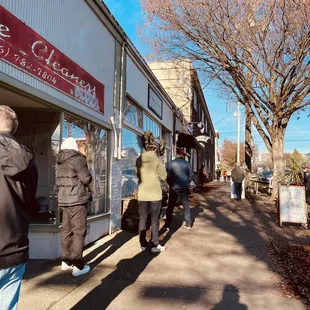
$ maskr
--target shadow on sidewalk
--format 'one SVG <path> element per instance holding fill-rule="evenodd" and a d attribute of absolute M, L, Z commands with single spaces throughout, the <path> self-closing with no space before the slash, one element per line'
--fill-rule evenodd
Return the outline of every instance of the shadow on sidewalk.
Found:
<path fill-rule="evenodd" d="M 60 271 L 61 260 L 32 260 L 27 264 L 29 265 L 24 276 L 24 280 L 30 280 L 36 277 L 44 274 L 48 272 L 53 269 L 56 269 L 56 272 L 52 271 L 52 277 L 44 277 L 39 283 L 40 286 L 46 286 L 50 285 L 61 286 L 75 286 L 80 284 L 86 281 L 92 276 L 92 273 L 89 273 L 84 276 L 78 277 L 73 277 L 70 275 L 70 271 Z M 118 250 L 126 243 L 136 236 L 135 234 L 123 231 L 117 233 L 112 239 L 107 241 L 103 244 L 99 246 L 84 256 L 85 260 L 85 263 L 90 265 L 92 269 L 102 262 L 104 260 L 113 254 Z M 89 245 L 85 249 L 89 248 L 93 245 Z"/>
<path fill-rule="evenodd" d="M 225 285 L 225 286 L 222 299 L 219 303 L 214 305 L 214 307 L 210 310 L 222 310 L 226 309 L 241 310 L 247 310 L 248 308 L 246 305 L 239 303 L 240 297 L 238 288 L 233 285 Z"/>
<path fill-rule="evenodd" d="M 117 265 L 115 270 L 102 280 L 102 283 L 94 289 L 74 306 L 71 310 L 83 310 L 106 309 L 115 298 L 126 288 L 134 283 L 152 260 L 162 253 L 155 255 L 147 251 L 145 252 L 141 252 L 129 259 L 122 259 Z M 172 236 L 181 226 L 183 221 L 178 215 L 178 220 L 174 222 L 170 230 L 161 241 L 161 245 L 165 245 Z M 139 245 L 137 242 L 137 248 Z"/>
<path fill-rule="evenodd" d="M 114 238 L 108 241 L 102 245 L 96 248 L 85 256 L 85 263 L 90 265 L 91 269 L 92 269 L 102 262 L 104 260 L 113 254 L 119 249 L 126 243 L 136 236 L 136 234 L 124 231 L 120 231 L 122 232 L 117 233 Z M 104 253 L 100 255 L 103 251 Z"/>
<path fill-rule="evenodd" d="M 171 300 L 173 304 L 180 303 L 180 307 L 186 308 L 188 305 L 195 304 L 200 301 L 200 304 L 204 304 L 205 309 L 216 310 L 223 310 L 227 309 L 236 310 L 246 310 L 249 308 L 247 306 L 239 302 L 240 298 L 239 291 L 237 287 L 228 283 L 224 288 L 222 298 L 220 302 L 216 304 L 211 304 L 208 300 L 207 296 L 208 290 L 203 288 L 185 287 L 163 286 L 158 286 L 156 285 L 143 287 L 141 294 L 149 300 Z M 198 303 L 197 308 L 201 309 L 201 307 Z"/>
<path fill-rule="evenodd" d="M 309 232 L 300 226 L 288 225 L 282 228 L 276 223 L 276 210 L 272 208 L 272 202 L 269 206 L 261 205 L 252 201 L 245 200 L 238 202 L 230 198 L 230 190 L 226 185 L 212 189 L 205 197 L 201 197 L 201 202 L 206 212 L 200 216 L 213 224 L 214 226 L 232 236 L 239 242 L 250 255 L 265 263 L 269 270 L 273 271 L 279 275 L 278 284 L 282 287 L 281 292 L 290 297 L 294 294 L 298 296 L 301 294 L 290 278 L 287 268 L 283 265 L 279 268 L 279 262 L 274 256 L 275 248 L 273 244 L 277 246 L 280 244 L 310 244 L 310 236 Z M 281 285 L 279 282 L 281 278 Z"/>
<path fill-rule="evenodd" d="M 106 309 L 114 299 L 121 294 L 121 292 L 134 283 L 149 264 L 154 259 L 159 255 L 163 255 L 163 253 L 155 255 L 148 252 L 141 252 L 134 256 L 133 258 L 121 260 L 117 265 L 115 270 L 102 280 L 102 283 L 93 290 L 73 307 L 72 310 L 85 310 Z M 173 234 L 179 230 L 182 227 L 184 218 L 183 213 L 179 213 L 174 216 L 169 232 L 161 236 L 160 244 L 164 245 L 169 241 Z M 195 218 L 203 209 L 196 207 L 192 209 L 192 217 Z M 169 246 L 167 250 L 169 251 Z"/>

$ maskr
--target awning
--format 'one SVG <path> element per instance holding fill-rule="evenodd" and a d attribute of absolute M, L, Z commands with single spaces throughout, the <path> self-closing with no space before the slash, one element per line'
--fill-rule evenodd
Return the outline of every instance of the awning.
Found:
<path fill-rule="evenodd" d="M 199 135 L 201 136 L 197 136 L 196 139 L 202 147 L 206 147 L 208 140 L 210 140 L 210 137 L 205 135 Z"/>
<path fill-rule="evenodd" d="M 178 147 L 188 148 L 192 148 L 197 149 L 195 148 L 199 147 L 199 144 L 194 136 L 192 135 L 182 133 L 178 133 L 177 146 Z"/>

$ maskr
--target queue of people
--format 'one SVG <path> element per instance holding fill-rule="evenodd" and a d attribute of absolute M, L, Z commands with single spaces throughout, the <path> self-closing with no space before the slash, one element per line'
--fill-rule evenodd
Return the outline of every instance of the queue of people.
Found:
<path fill-rule="evenodd" d="M 168 231 L 172 221 L 173 211 L 179 197 L 184 209 L 185 228 L 190 229 L 192 224 L 190 209 L 188 198 L 189 194 L 189 185 L 193 177 L 191 166 L 184 158 L 185 153 L 183 148 L 177 148 L 177 158 L 167 163 L 166 168 L 157 154 L 157 150 L 156 146 L 151 144 L 147 146 L 146 151 L 137 159 L 136 164 L 137 174 L 139 181 L 138 191 L 139 211 L 140 218 L 139 223 L 139 231 L 140 249 L 144 252 L 147 248 L 146 232 L 147 226 L 147 220 L 149 213 L 151 216 L 152 245 L 151 250 L 152 253 L 158 253 L 164 251 L 165 247 L 159 244 L 159 221 L 161 210 L 162 193 L 161 184 L 161 180 L 167 180 L 170 189 L 169 194 L 169 198 L 165 224 L 163 229 Z"/>
<path fill-rule="evenodd" d="M 17 309 L 21 284 L 26 264 L 29 258 L 29 241 L 28 236 L 29 224 L 28 213 L 36 204 L 36 193 L 38 185 L 38 172 L 33 156 L 29 150 L 15 140 L 14 135 L 18 126 L 18 120 L 15 112 L 9 106 L 0 106 L 0 187 L 2 194 L 0 201 L 0 309 Z M 63 212 L 63 222 L 61 234 L 62 262 L 61 270 L 72 270 L 72 276 L 79 276 L 88 272 L 90 267 L 84 264 L 83 255 L 84 242 L 86 234 L 87 210 L 87 204 L 91 199 L 91 187 L 92 177 L 88 168 L 85 153 L 85 145 L 78 146 L 75 139 L 68 137 L 62 144 L 56 159 L 57 168 L 56 183 L 58 190 L 58 203 Z"/>
<path fill-rule="evenodd" d="M 26 264 L 29 258 L 29 241 L 28 236 L 29 224 L 28 213 L 36 204 L 36 193 L 38 185 L 38 171 L 32 154 L 27 148 L 19 144 L 14 137 L 19 123 L 16 114 L 9 106 L 0 106 L 0 187 L 2 194 L 0 201 L 0 309 L 17 309 L 17 307 L 21 284 Z M 74 138 L 69 137 L 62 142 L 59 152 L 56 156 L 56 184 L 58 191 L 58 204 L 63 214 L 62 220 L 61 239 L 62 258 L 61 270 L 70 270 L 75 277 L 83 275 L 90 271 L 90 267 L 84 263 L 83 250 L 87 227 L 88 202 L 92 200 L 92 177 L 87 162 L 87 144 L 82 142 L 77 143 Z M 166 247 L 159 245 L 159 220 L 161 209 L 162 195 L 161 180 L 167 180 L 170 187 L 169 204 L 164 229 L 168 230 L 172 220 L 173 209 L 179 196 L 184 207 L 185 228 L 190 229 L 192 224 L 188 199 L 189 193 L 189 185 L 193 176 L 190 164 L 184 158 L 184 149 L 178 148 L 176 159 L 167 164 L 167 170 L 157 152 L 156 145 L 149 145 L 144 153 L 137 159 L 137 173 L 139 180 L 138 195 L 140 219 L 139 227 L 140 251 L 145 251 L 147 247 L 146 232 L 147 218 L 151 213 L 152 241 L 151 253 L 161 253 Z"/>

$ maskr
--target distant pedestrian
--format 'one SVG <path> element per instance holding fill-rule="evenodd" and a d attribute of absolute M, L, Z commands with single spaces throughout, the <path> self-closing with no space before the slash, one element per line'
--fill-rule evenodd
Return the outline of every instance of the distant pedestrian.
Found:
<path fill-rule="evenodd" d="M 221 169 L 218 167 L 216 170 L 216 177 L 218 183 L 220 181 L 221 173 Z"/>
<path fill-rule="evenodd" d="M 157 150 L 156 146 L 152 144 L 148 144 L 144 153 L 138 158 L 136 162 L 137 174 L 139 181 L 138 191 L 139 211 L 140 218 L 139 223 L 139 231 L 140 247 L 141 251 L 145 251 L 147 247 L 146 232 L 148 215 L 151 214 L 152 247 L 151 250 L 152 253 L 159 253 L 165 250 L 165 247 L 159 244 L 159 219 L 162 206 L 162 197 L 163 197 L 161 185 L 161 180 L 166 180 L 167 174 L 165 167 L 161 159 L 157 155 Z"/>
<path fill-rule="evenodd" d="M 202 164 L 200 169 L 199 171 L 199 175 L 200 183 L 202 186 L 206 183 L 207 179 L 207 173 L 205 167 L 205 166 L 206 165 Z"/>
<path fill-rule="evenodd" d="M 193 178 L 193 174 L 190 163 L 185 160 L 185 153 L 183 148 L 177 148 L 177 157 L 173 160 L 168 163 L 166 167 L 168 175 L 167 179 L 170 189 L 168 206 L 166 214 L 166 221 L 164 227 L 165 229 L 169 229 L 172 219 L 174 208 L 177 202 L 179 197 L 184 209 L 185 228 L 191 229 L 192 225 L 191 215 L 188 197 L 189 197 L 189 185 Z"/>
<path fill-rule="evenodd" d="M 224 169 L 223 174 L 224 181 L 226 184 L 227 178 L 227 171 L 225 170 Z"/>
<path fill-rule="evenodd" d="M 237 201 L 241 201 L 242 193 L 242 183 L 245 176 L 244 170 L 241 168 L 239 164 L 238 163 L 232 171 L 232 180 L 234 184 L 235 192 L 236 190 Z"/>
<path fill-rule="evenodd" d="M 13 136 L 18 126 L 18 121 L 15 112 L 9 107 L 0 105 L 0 189 L 1 193 L 0 200 L 0 310 L 13 310 L 17 309 L 18 302 L 22 278 L 25 270 L 26 263 L 29 257 L 29 241 L 28 237 L 29 221 L 28 216 L 30 209 L 36 207 L 36 195 L 38 179 L 38 174 L 33 156 L 28 149 L 18 143 Z"/>
<path fill-rule="evenodd" d="M 229 183 L 231 178 L 231 173 L 232 173 L 230 169 L 227 171 L 227 177 Z"/>
<path fill-rule="evenodd" d="M 86 234 L 88 202 L 91 200 L 92 195 L 89 187 L 92 181 L 92 177 L 87 166 L 86 157 L 79 151 L 75 138 L 69 137 L 61 144 L 61 151 L 57 154 L 56 159 L 57 166 L 56 173 L 56 182 L 58 189 L 58 205 L 62 208 L 63 214 L 63 218 L 61 234 L 62 262 L 61 270 L 71 270 L 73 276 L 79 276 L 89 272 L 90 267 L 84 264 L 83 254 L 84 242 Z M 86 150 L 81 149 L 82 152 Z"/>

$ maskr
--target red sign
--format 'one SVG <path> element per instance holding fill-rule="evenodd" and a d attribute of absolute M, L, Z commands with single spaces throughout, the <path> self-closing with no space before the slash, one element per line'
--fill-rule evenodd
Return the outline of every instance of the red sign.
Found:
<path fill-rule="evenodd" d="M 49 85 L 50 85 L 80 102 L 87 106 L 104 114 L 104 85 L 88 73 L 29 27 L 5 9 L 4 7 L 0 6 L 0 59 L 9 63 Z"/>

